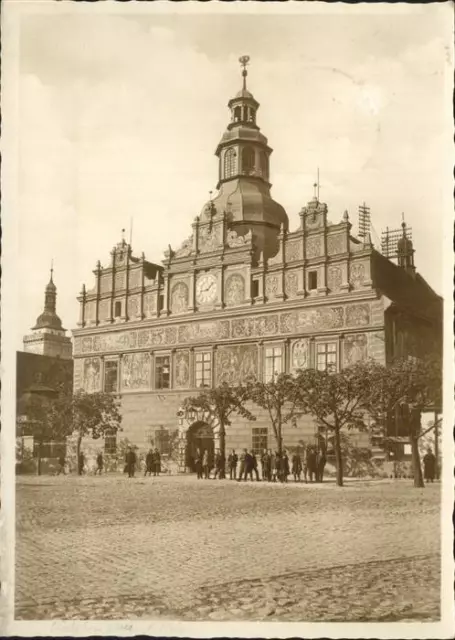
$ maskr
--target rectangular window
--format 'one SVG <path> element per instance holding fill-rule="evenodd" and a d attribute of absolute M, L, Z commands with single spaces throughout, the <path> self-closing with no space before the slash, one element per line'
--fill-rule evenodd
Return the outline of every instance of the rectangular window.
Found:
<path fill-rule="evenodd" d="M 105 435 L 104 442 L 104 453 L 107 455 L 115 455 L 117 451 L 117 436 L 116 432 L 112 432 Z"/>
<path fill-rule="evenodd" d="M 161 455 L 170 455 L 170 435 L 168 429 L 159 429 L 155 431 L 155 446 L 158 450 Z"/>
<path fill-rule="evenodd" d="M 318 284 L 317 271 L 313 271 L 308 273 L 308 289 L 311 290 L 316 290 L 318 286 Z"/>
<path fill-rule="evenodd" d="M 316 355 L 317 355 L 317 369 L 321 371 L 327 371 L 330 373 L 336 372 L 337 368 L 337 343 L 318 343 Z"/>
<path fill-rule="evenodd" d="M 264 449 L 268 449 L 268 432 L 267 428 L 252 428 L 252 450 L 255 455 L 258 456 L 262 454 Z"/>
<path fill-rule="evenodd" d="M 159 312 L 163 311 L 164 307 L 164 294 L 160 294 L 158 300 L 158 310 Z"/>
<path fill-rule="evenodd" d="M 105 361 L 104 370 L 104 391 L 107 393 L 116 393 L 118 390 L 118 361 Z"/>
<path fill-rule="evenodd" d="M 254 298 L 258 297 L 259 295 L 259 281 L 257 280 L 253 280 L 251 286 L 251 297 Z"/>
<path fill-rule="evenodd" d="M 212 367 L 212 356 L 211 352 L 196 352 L 195 356 L 196 360 L 196 372 L 195 370 L 196 387 L 211 387 Z"/>
<path fill-rule="evenodd" d="M 282 347 L 267 347 L 265 353 L 265 382 L 269 382 L 273 380 L 276 376 L 282 373 Z"/>
<path fill-rule="evenodd" d="M 170 356 L 157 356 L 155 359 L 155 385 L 156 389 L 170 389 Z"/>

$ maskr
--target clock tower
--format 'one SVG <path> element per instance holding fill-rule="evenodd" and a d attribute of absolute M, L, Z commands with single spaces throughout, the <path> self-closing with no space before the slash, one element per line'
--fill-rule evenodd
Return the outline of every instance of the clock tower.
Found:
<path fill-rule="evenodd" d="M 270 191 L 270 156 L 272 152 L 267 139 L 261 132 L 257 123 L 257 113 L 259 104 L 247 87 L 247 66 L 249 62 L 249 56 L 243 56 L 239 59 L 242 67 L 243 87 L 228 103 L 231 116 L 230 122 L 215 151 L 218 161 L 218 195 L 204 206 L 201 217 L 202 220 L 208 216 L 212 218 L 218 214 L 226 213 L 230 228 L 242 236 L 251 232 L 257 253 L 262 253 L 264 258 L 269 258 L 278 252 L 278 235 L 281 229 L 288 230 L 288 217 L 283 207 L 271 198 Z"/>

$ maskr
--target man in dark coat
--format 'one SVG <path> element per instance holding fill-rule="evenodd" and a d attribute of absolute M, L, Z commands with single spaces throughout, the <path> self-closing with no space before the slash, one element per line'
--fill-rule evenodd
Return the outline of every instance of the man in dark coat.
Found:
<path fill-rule="evenodd" d="M 217 451 L 215 457 L 215 469 L 214 478 L 215 480 L 218 476 L 221 480 L 222 479 L 224 467 L 225 467 L 225 463 L 224 459 L 219 451 Z"/>
<path fill-rule="evenodd" d="M 153 464 L 154 476 L 159 476 L 160 472 L 161 472 L 161 459 L 159 451 L 156 447 L 153 454 Z"/>
<path fill-rule="evenodd" d="M 316 450 L 312 447 L 307 448 L 307 468 L 309 476 L 309 481 L 313 483 L 313 476 L 316 481 L 317 464 L 316 455 Z"/>
<path fill-rule="evenodd" d="M 272 478 L 273 482 L 281 480 L 281 457 L 278 451 L 275 451 L 275 453 L 273 457 L 272 466 Z"/>
<path fill-rule="evenodd" d="M 281 479 L 284 483 L 288 481 L 288 476 L 290 472 L 289 458 L 286 450 L 284 450 L 281 457 Z"/>
<path fill-rule="evenodd" d="M 136 455 L 131 446 L 128 449 L 125 457 L 126 469 L 129 478 L 135 477 L 134 476 L 135 472 L 136 460 L 137 460 Z"/>
<path fill-rule="evenodd" d="M 317 453 L 316 464 L 316 480 L 319 482 L 323 482 L 324 468 L 325 468 L 326 460 L 325 451 L 321 450 Z"/>
<path fill-rule="evenodd" d="M 300 483 L 302 468 L 302 463 L 301 459 L 298 448 L 292 457 L 292 473 L 294 477 L 295 482 L 299 481 Z"/>
<path fill-rule="evenodd" d="M 152 449 L 150 449 L 147 454 L 146 456 L 145 463 L 146 467 L 145 469 L 144 478 L 148 473 L 150 477 L 151 475 L 153 470 L 154 464 L 154 457 Z"/>
<path fill-rule="evenodd" d="M 271 481 L 271 471 L 272 458 L 271 451 L 264 450 L 261 460 L 262 468 L 262 477 L 263 481 Z"/>
<path fill-rule="evenodd" d="M 228 458 L 228 464 L 230 475 L 230 480 L 234 479 L 235 480 L 237 476 L 237 469 L 238 457 L 234 449 L 233 449 L 229 455 Z"/>
<path fill-rule="evenodd" d="M 104 463 L 103 456 L 100 450 L 97 455 L 96 460 L 97 466 L 95 470 L 95 475 L 99 473 L 99 475 L 101 475 L 103 471 Z"/>
<path fill-rule="evenodd" d="M 245 469 L 244 474 L 244 480 L 246 481 L 248 476 L 250 476 L 250 479 L 253 480 L 253 476 L 254 462 L 253 457 L 249 451 L 245 450 L 246 451 L 245 455 L 244 466 Z"/>
<path fill-rule="evenodd" d="M 424 479 L 427 481 L 433 482 L 435 478 L 436 472 L 436 462 L 437 464 L 436 458 L 431 449 L 428 449 L 423 459 L 424 471 Z"/>

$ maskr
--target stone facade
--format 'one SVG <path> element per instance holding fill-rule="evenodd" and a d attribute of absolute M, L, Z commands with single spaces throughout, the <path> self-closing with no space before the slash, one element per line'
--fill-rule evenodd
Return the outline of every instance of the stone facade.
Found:
<path fill-rule="evenodd" d="M 180 429 L 180 448 L 185 446 L 186 431 L 192 423 L 177 414 L 184 399 L 201 387 L 227 382 L 233 385 L 250 377 L 265 379 L 270 366 L 290 372 L 307 367 L 324 367 L 323 353 L 330 351 L 338 369 L 368 357 L 386 364 L 404 324 L 389 307 L 400 308 L 402 292 L 408 287 L 426 288 L 414 275 L 379 255 L 367 237 L 363 242 L 353 237 L 347 212 L 334 223 L 328 221 L 328 206 L 314 198 L 300 211 L 297 229 L 291 232 L 285 210 L 271 198 L 268 184 L 270 147 L 255 123 L 258 104 L 249 92 L 239 93 L 229 104 L 233 118 L 216 151 L 219 161 L 219 195 L 207 203 L 192 224 L 191 232 L 177 250 L 168 246 L 160 266 L 133 255 L 131 246 L 123 240 L 113 248 L 107 267 L 97 264 L 93 289 L 81 291 L 79 326 L 74 332 L 75 387 L 93 390 L 107 388 L 121 396 L 124 430 L 122 435 L 141 448 L 148 448 L 152 431 Z M 267 414 L 256 410 L 258 421 L 250 423 L 235 417 L 226 434 L 226 449 L 275 445 Z M 283 432 L 286 447 L 315 438 L 316 425 L 305 415 Z M 428 305 L 425 299 L 408 312 L 411 327 Z M 434 322 L 439 310 L 425 323 L 428 335 L 439 331 Z M 387 283 L 396 280 L 399 274 L 403 289 L 389 293 Z M 393 271 L 383 278 L 384 268 Z M 404 349 L 417 345 L 408 341 Z M 437 294 L 426 293 L 434 301 Z"/>

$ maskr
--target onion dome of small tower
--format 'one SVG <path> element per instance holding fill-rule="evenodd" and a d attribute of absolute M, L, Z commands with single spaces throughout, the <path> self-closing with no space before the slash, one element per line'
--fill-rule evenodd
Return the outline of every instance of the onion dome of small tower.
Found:
<path fill-rule="evenodd" d="M 272 150 L 268 145 L 268 139 L 261 133 L 257 123 L 257 112 L 260 105 L 246 87 L 248 56 L 242 56 L 239 60 L 242 67 L 243 87 L 228 103 L 231 115 L 231 120 L 218 145 L 215 153 L 219 160 L 218 195 L 204 205 L 201 215 L 202 220 L 227 212 L 230 224 L 240 235 L 252 231 L 254 245 L 268 257 L 274 255 L 277 249 L 277 238 L 281 227 L 287 230 L 289 224 L 288 217 L 283 207 L 270 196 L 270 173 L 269 160 Z"/>
<path fill-rule="evenodd" d="M 35 326 L 31 329 L 51 329 L 63 331 L 61 319 L 59 317 L 56 312 L 56 302 L 57 290 L 53 280 L 53 267 L 51 267 L 50 275 L 50 279 L 45 289 L 44 311 L 38 316 Z"/>

